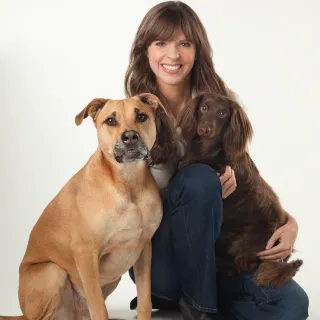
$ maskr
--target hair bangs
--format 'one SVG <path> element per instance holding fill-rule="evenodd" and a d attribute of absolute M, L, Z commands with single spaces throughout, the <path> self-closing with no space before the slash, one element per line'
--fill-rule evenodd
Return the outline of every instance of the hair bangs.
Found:
<path fill-rule="evenodd" d="M 167 41 L 173 40 L 180 31 L 185 35 L 187 41 L 194 43 L 195 41 L 195 37 L 192 31 L 192 26 L 188 22 L 188 18 L 185 13 L 178 10 L 172 10 L 172 8 L 167 8 L 157 15 L 152 23 L 153 24 L 149 24 L 150 28 L 147 32 L 145 42 L 148 46 L 154 41 L 160 40 Z"/>

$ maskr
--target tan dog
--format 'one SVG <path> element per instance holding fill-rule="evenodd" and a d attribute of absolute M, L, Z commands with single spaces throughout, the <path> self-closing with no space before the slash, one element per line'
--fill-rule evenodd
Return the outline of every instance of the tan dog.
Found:
<path fill-rule="evenodd" d="M 71 320 L 85 319 L 102 320 L 109 319 L 104 299 L 117 287 L 121 277 L 133 265 L 134 269 L 138 299 L 138 319 L 145 320 L 151 319 L 150 278 L 151 252 L 151 238 L 158 227 L 162 217 L 162 204 L 155 181 L 148 168 L 148 161 L 158 162 L 168 157 L 174 145 L 168 124 L 168 115 L 158 98 L 150 94 L 143 94 L 126 100 L 118 100 L 94 99 L 76 118 L 76 124 L 80 125 L 83 119 L 90 115 L 96 127 L 99 144 L 98 148 L 83 168 L 77 172 L 48 205 L 32 230 L 26 252 L 20 267 L 19 296 L 20 306 L 24 316 L 20 317 L 0 317 L 0 319 L 19 319 L 38 320 L 42 319 Z"/>

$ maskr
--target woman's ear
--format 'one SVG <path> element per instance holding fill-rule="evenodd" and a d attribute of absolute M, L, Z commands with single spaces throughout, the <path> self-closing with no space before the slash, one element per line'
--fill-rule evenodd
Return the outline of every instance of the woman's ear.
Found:
<path fill-rule="evenodd" d="M 247 115 L 244 110 L 239 104 L 234 101 L 230 101 L 230 108 L 232 112 L 229 125 L 223 137 L 223 147 L 225 152 L 227 156 L 242 155 L 246 152 L 247 145 L 252 139 L 253 135 L 253 131 L 252 126 L 249 120 Z"/>

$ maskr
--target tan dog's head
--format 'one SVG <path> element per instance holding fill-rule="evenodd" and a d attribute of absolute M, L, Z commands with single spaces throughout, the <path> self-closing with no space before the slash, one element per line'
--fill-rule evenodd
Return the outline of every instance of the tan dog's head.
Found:
<path fill-rule="evenodd" d="M 113 158 L 119 163 L 130 162 L 141 160 L 146 160 L 150 163 L 156 164 L 157 163 L 166 162 L 173 151 L 175 147 L 175 134 L 173 128 L 170 124 L 169 114 L 158 98 L 151 94 L 146 93 L 123 100 L 111 100 L 99 98 L 93 100 L 76 116 L 75 121 L 77 125 L 81 124 L 84 118 L 91 116 L 97 129 L 98 140 L 101 149 L 106 156 Z"/>

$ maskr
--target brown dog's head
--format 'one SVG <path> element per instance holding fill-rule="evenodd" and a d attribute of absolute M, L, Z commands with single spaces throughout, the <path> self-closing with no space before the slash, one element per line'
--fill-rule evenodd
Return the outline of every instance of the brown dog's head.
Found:
<path fill-rule="evenodd" d="M 169 114 L 158 98 L 151 94 L 146 93 L 123 100 L 111 100 L 99 98 L 93 100 L 76 116 L 75 121 L 78 126 L 89 115 L 91 116 L 97 129 L 98 138 L 100 147 L 106 156 L 113 157 L 118 163 L 131 162 L 142 160 L 146 160 L 150 163 L 154 164 L 167 161 L 170 155 L 174 150 L 174 132 L 170 123 Z"/>
<path fill-rule="evenodd" d="M 227 156 L 243 154 L 246 150 L 247 144 L 252 138 L 253 132 L 251 124 L 243 108 L 236 102 L 226 97 L 220 95 L 209 93 L 202 93 L 193 98 L 182 112 L 178 121 L 178 124 L 181 128 L 183 136 L 189 141 L 199 137 L 206 145 L 210 146 L 210 141 L 218 137 L 221 139 L 222 147 Z"/>

